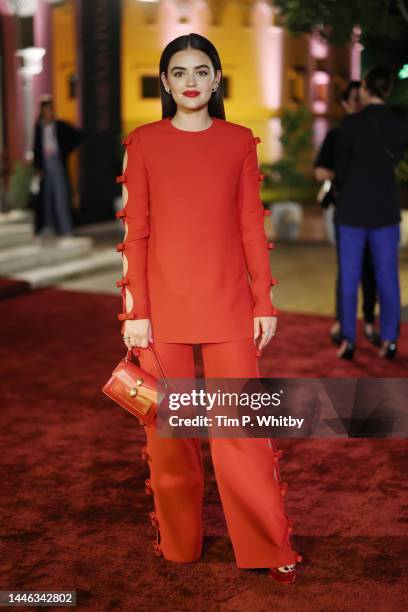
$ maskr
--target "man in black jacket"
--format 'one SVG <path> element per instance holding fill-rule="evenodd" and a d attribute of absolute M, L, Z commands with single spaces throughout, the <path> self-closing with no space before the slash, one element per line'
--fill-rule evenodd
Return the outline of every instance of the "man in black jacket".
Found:
<path fill-rule="evenodd" d="M 35 230 L 37 234 L 48 228 L 57 235 L 70 236 L 73 232 L 73 222 L 71 206 L 71 190 L 67 170 L 67 160 L 69 153 L 79 146 L 82 139 L 82 131 L 61 120 L 55 119 L 52 100 L 48 97 L 41 101 L 39 118 L 35 126 L 33 163 L 41 179 L 39 196 L 35 211 Z"/>
<path fill-rule="evenodd" d="M 374 67 L 364 77 L 360 93 L 364 109 L 360 112 L 346 117 L 340 127 L 337 141 L 335 174 L 338 193 L 337 218 L 339 237 L 341 302 L 341 325 L 344 339 L 337 356 L 344 358 L 352 357 L 355 346 L 357 291 L 361 276 L 362 261 L 365 245 L 369 246 L 374 265 L 380 305 L 380 322 L 382 346 L 379 353 L 380 357 L 394 358 L 399 333 L 400 311 L 400 298 L 398 256 L 400 209 L 398 189 L 395 172 L 395 168 L 408 146 L 408 121 L 406 113 L 388 107 L 384 103 L 392 88 L 392 79 L 388 68 Z"/>
<path fill-rule="evenodd" d="M 368 340 L 375 344 L 379 344 L 379 337 L 374 328 L 375 318 L 376 290 L 376 284 L 372 260 L 368 245 L 366 245 L 363 260 L 362 283 L 363 302 L 362 307 L 364 319 L 364 331 Z M 314 163 L 316 180 L 321 181 L 330 180 L 332 183 L 330 191 L 325 196 L 324 201 L 329 205 L 336 206 L 337 197 L 334 178 L 336 146 L 338 126 L 328 131 Z M 361 107 L 359 91 L 361 85 L 360 81 L 351 80 L 341 95 L 341 104 L 348 115 L 361 111 Z M 335 344 L 340 344 L 342 340 L 342 335 L 340 321 L 340 283 L 339 272 L 337 272 L 336 283 L 336 297 L 335 320 L 330 330 L 330 337 Z M 336 241 L 337 263 L 339 259 L 336 214 L 336 209 L 334 209 L 334 226 Z"/>

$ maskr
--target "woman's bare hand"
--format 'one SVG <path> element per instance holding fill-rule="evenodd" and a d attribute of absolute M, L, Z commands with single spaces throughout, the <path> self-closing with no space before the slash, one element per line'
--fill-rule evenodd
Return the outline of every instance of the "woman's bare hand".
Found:
<path fill-rule="evenodd" d="M 277 322 L 277 316 L 268 316 L 266 317 L 254 317 L 254 343 L 260 335 L 261 338 L 258 346 L 258 350 L 262 350 L 269 342 L 276 332 Z"/>
<path fill-rule="evenodd" d="M 137 319 L 135 320 L 126 320 L 123 333 L 125 346 L 129 349 L 134 347 L 147 348 L 149 343 L 153 341 L 151 323 L 150 319 Z"/>

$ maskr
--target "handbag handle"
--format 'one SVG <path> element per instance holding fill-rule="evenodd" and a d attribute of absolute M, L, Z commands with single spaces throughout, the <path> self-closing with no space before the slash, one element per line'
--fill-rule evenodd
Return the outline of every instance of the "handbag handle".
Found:
<path fill-rule="evenodd" d="M 164 373 L 157 356 L 156 354 L 150 345 L 147 348 L 151 351 L 154 357 L 164 382 L 164 385 L 166 389 L 168 388 L 168 384 Z M 132 361 L 133 354 L 132 349 L 128 349 L 127 351 L 126 358 L 127 361 Z"/>

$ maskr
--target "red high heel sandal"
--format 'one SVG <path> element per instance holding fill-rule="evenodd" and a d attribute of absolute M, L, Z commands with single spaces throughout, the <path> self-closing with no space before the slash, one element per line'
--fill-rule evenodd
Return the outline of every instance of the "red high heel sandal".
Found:
<path fill-rule="evenodd" d="M 279 582 L 287 584 L 293 584 L 296 580 L 297 575 L 296 564 L 288 564 L 290 565 L 280 566 L 280 569 L 276 568 L 269 568 L 269 576 Z"/>

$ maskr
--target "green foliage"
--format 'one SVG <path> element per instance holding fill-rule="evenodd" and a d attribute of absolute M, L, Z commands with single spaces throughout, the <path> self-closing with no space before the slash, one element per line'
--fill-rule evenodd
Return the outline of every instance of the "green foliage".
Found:
<path fill-rule="evenodd" d="M 311 145 L 311 130 L 306 130 L 312 118 L 312 113 L 305 107 L 300 107 L 297 109 L 284 109 L 282 113 L 282 135 L 280 139 L 285 151 L 289 155 L 296 156 L 299 152 Z"/>
<path fill-rule="evenodd" d="M 408 149 L 407 151 L 406 149 L 404 158 L 402 159 L 397 168 L 397 177 L 399 181 L 404 183 L 408 183 Z"/>
<path fill-rule="evenodd" d="M 356 25 L 360 26 L 363 32 L 368 35 L 372 34 L 394 41 L 402 39 L 407 28 L 407 24 L 402 15 L 400 7 L 401 3 L 395 0 L 273 0 L 273 4 L 280 9 L 285 27 L 293 34 L 310 33 L 318 28 L 322 36 L 335 45 L 346 45 L 350 40 L 353 29 Z"/>
<path fill-rule="evenodd" d="M 30 183 L 34 173 L 33 167 L 31 165 L 20 162 L 16 162 L 10 180 L 7 196 L 8 204 L 13 208 L 23 209 L 27 207 L 30 189 Z"/>
<path fill-rule="evenodd" d="M 265 175 L 265 179 L 262 186 L 266 190 L 273 188 L 288 189 L 303 187 L 308 184 L 308 180 L 300 169 L 304 155 L 311 150 L 312 142 L 312 132 L 311 127 L 312 113 L 305 107 L 301 107 L 296 109 L 284 109 L 281 118 L 282 133 L 280 137 L 280 141 L 282 145 L 282 156 L 280 160 L 272 164 L 262 164 L 260 168 Z"/>

